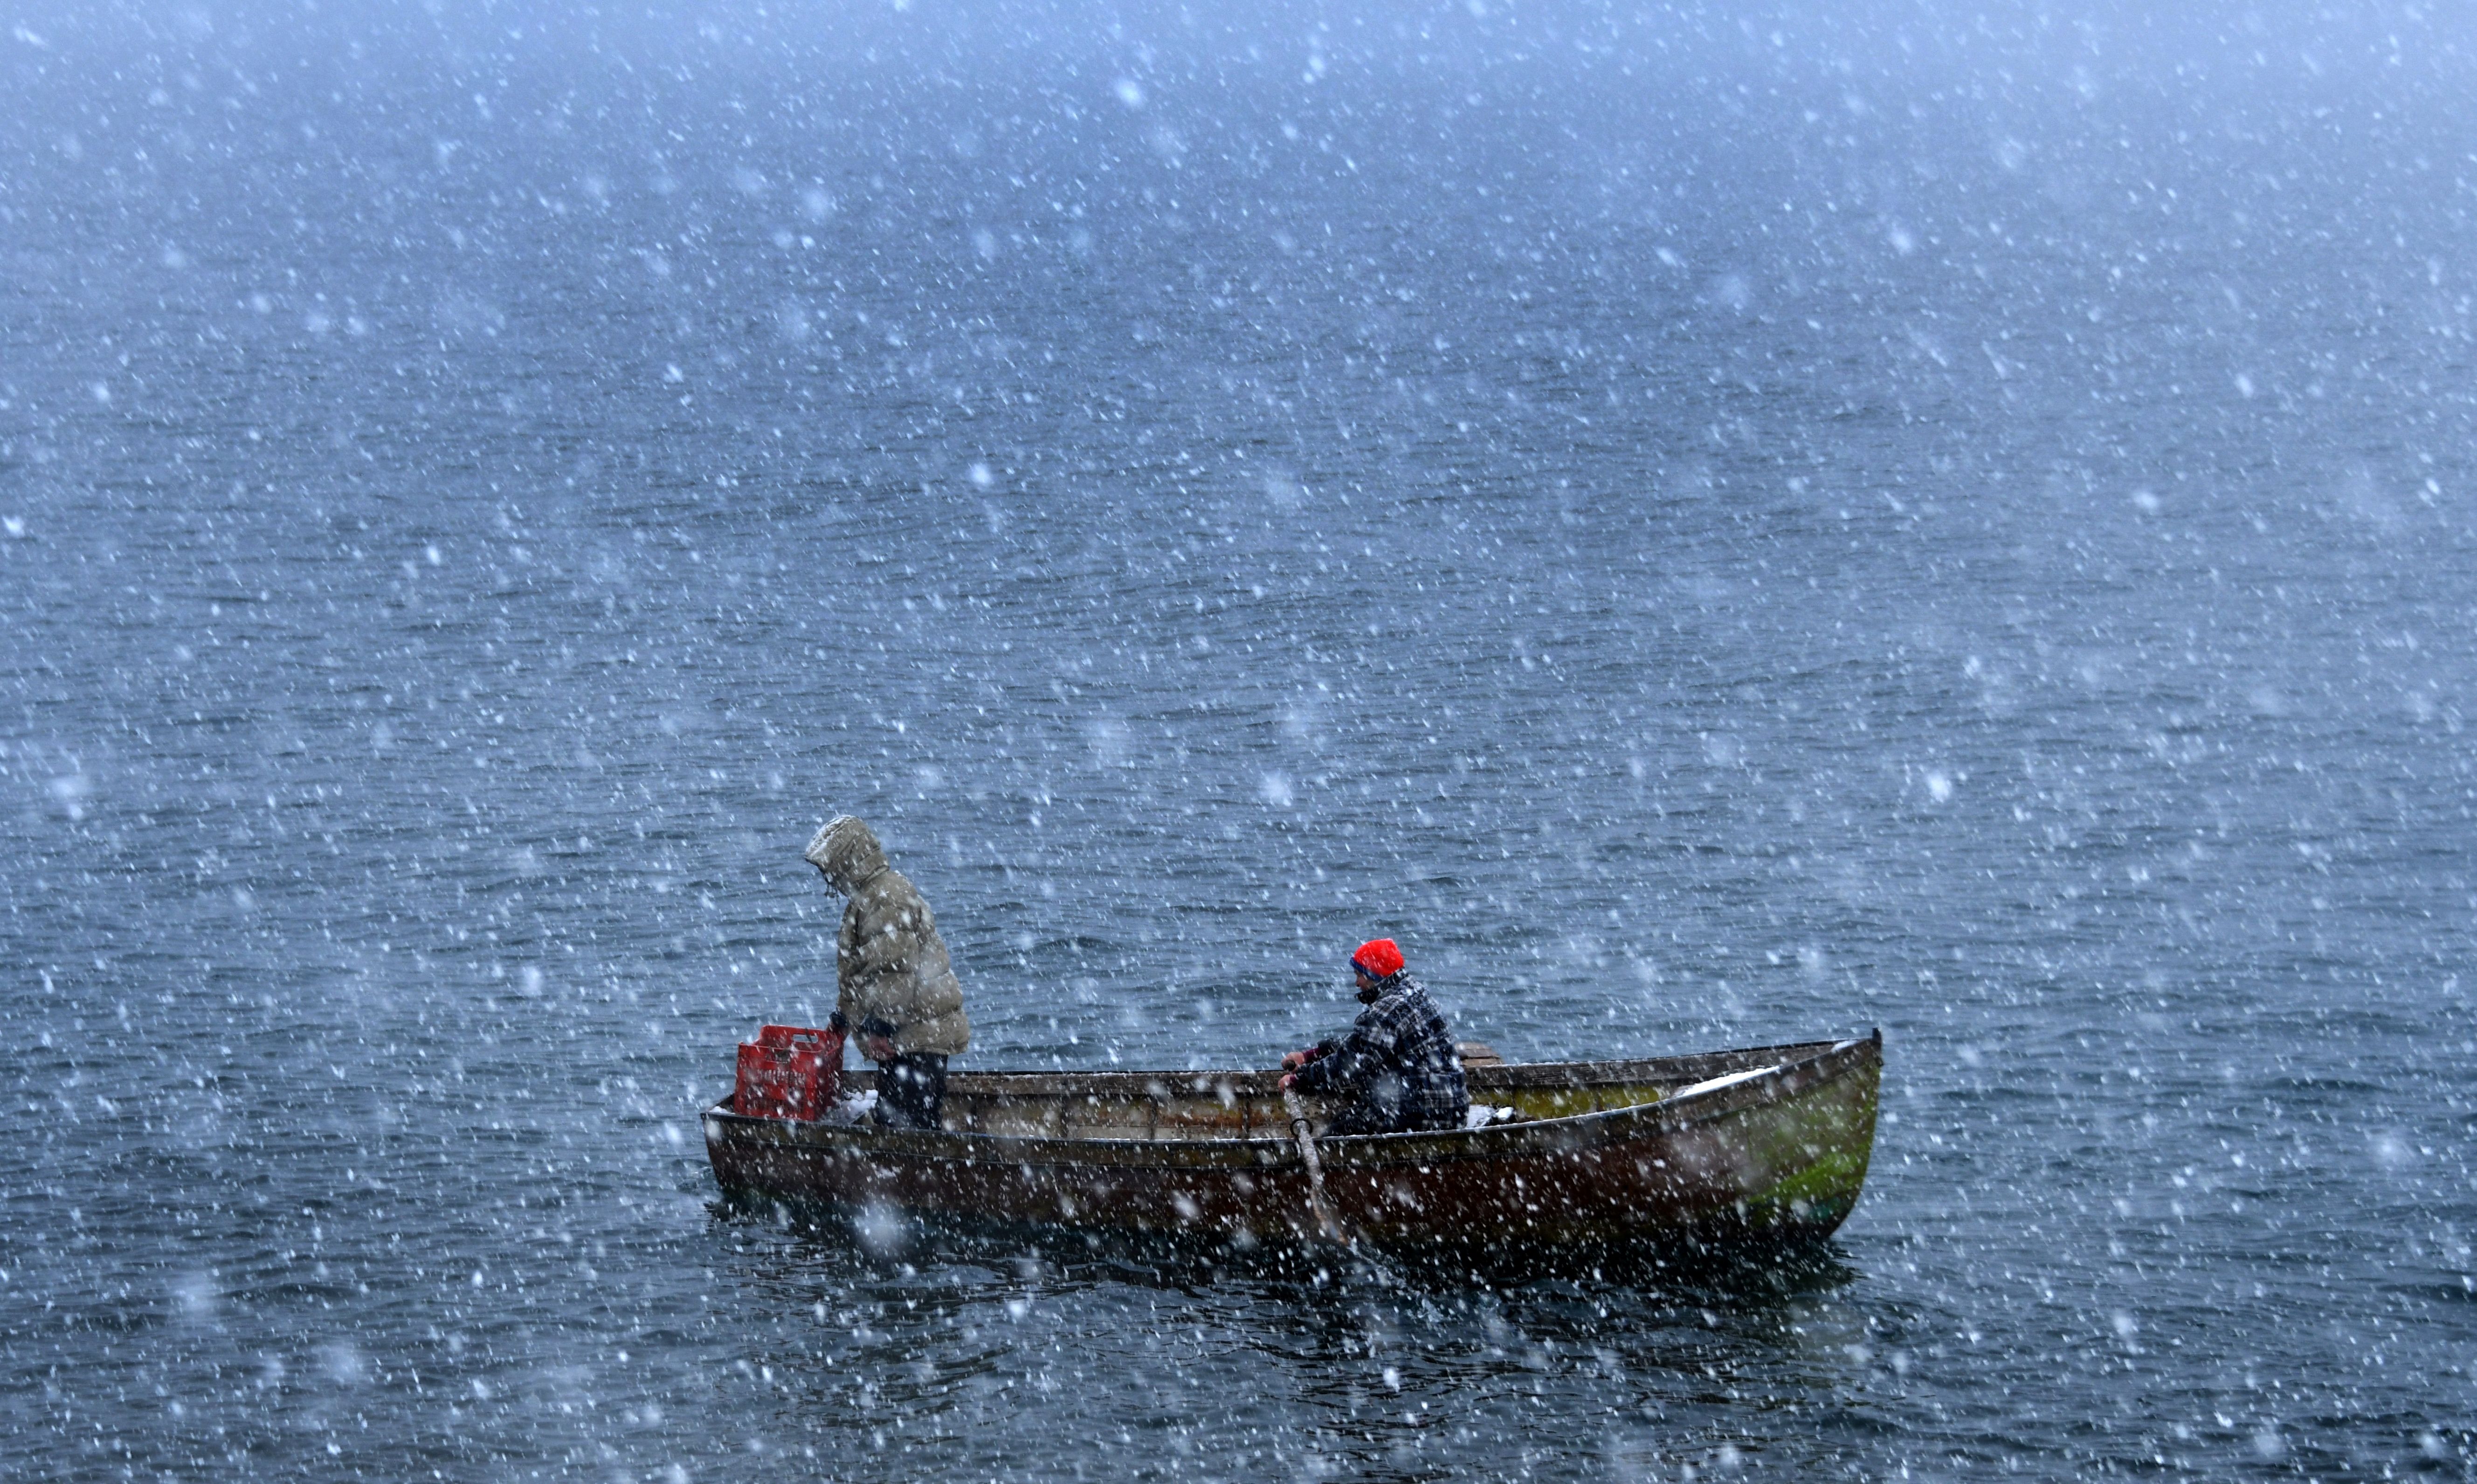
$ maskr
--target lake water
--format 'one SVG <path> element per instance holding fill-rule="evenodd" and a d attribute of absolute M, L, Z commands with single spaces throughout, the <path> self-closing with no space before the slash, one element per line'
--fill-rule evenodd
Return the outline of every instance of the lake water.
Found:
<path fill-rule="evenodd" d="M 895 9 L 800 21 L 737 6 L 633 19 L 245 12 L 29 19 L 0 58 L 0 788 L 12 1141 L 0 1157 L 0 1472 L 58 1478 L 896 1478 L 2469 1477 L 2477 1443 L 2477 1205 L 2469 1187 L 2477 359 L 2466 35 L 2446 16 L 2164 22 L 1817 12 L 1514 14 L 1039 11 L 1034 21 Z M 755 1025 L 830 1010 L 836 913 L 798 851 L 840 810 L 868 817 L 936 905 L 971 998 L 974 1068 L 1256 1066 L 1346 1020 L 1349 947 L 1394 935 L 1464 1033 L 1521 1059 L 1687 1051 L 1885 1030 L 1884 1119 L 1865 1197 L 1823 1259 L 1728 1278 L 1481 1284 L 1372 1269 L 1314 1279 L 1049 1244 L 804 1231 L 719 1215 L 695 1125 Z"/>

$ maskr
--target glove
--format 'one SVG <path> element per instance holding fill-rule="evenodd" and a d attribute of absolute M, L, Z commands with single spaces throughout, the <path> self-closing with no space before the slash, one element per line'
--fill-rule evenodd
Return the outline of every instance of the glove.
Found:
<path fill-rule="evenodd" d="M 838 1035 L 848 1036 L 850 1029 L 849 1021 L 838 1008 L 830 1016 L 829 1028 Z"/>
<path fill-rule="evenodd" d="M 857 1027 L 859 1044 L 863 1056 L 883 1065 L 895 1059 L 898 1026 L 874 1015 L 863 1020 Z"/>
<path fill-rule="evenodd" d="M 1289 1053 L 1284 1057 L 1281 1065 L 1284 1071 L 1294 1071 L 1303 1068 L 1320 1057 L 1323 1052 L 1323 1047 L 1317 1046 Z"/>

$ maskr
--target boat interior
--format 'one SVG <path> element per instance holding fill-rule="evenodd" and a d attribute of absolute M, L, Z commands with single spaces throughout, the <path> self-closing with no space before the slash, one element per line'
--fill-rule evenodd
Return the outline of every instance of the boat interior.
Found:
<path fill-rule="evenodd" d="M 948 1131 L 1020 1137 L 1164 1141 L 1289 1137 L 1289 1120 L 1275 1071 L 956 1073 L 947 1079 L 942 1122 Z M 1462 1044 L 1471 1101 L 1490 1123 L 1541 1121 L 1646 1104 L 1819 1055 L 1848 1042 L 1817 1042 L 1640 1060 L 1506 1064 L 1482 1043 Z M 844 1073 L 846 1097 L 875 1090 L 876 1075 L 872 1070 Z M 1314 1099 L 1302 1099 L 1313 1128 L 1322 1131 L 1328 1110 Z"/>

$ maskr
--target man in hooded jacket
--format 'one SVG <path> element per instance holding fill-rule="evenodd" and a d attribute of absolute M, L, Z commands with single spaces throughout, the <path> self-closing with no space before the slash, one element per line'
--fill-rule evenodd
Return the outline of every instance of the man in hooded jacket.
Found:
<path fill-rule="evenodd" d="M 1349 1099 L 1333 1118 L 1326 1133 L 1337 1136 L 1462 1128 L 1469 1106 L 1464 1071 L 1441 1011 L 1406 968 L 1403 954 L 1392 939 L 1377 939 L 1362 945 L 1351 957 L 1358 1000 L 1366 1006 L 1348 1032 L 1285 1057 L 1281 1086 L 1328 1097 Z"/>
<path fill-rule="evenodd" d="M 804 853 L 832 888 L 848 898 L 838 936 L 838 1007 L 830 1024 L 856 1040 L 863 1055 L 880 1066 L 879 1099 L 873 1117 L 882 1125 L 938 1129 L 947 1058 L 967 1049 L 970 1032 L 960 983 L 929 905 L 908 878 L 890 868 L 873 831 L 856 817 L 843 815 L 821 827 Z"/>

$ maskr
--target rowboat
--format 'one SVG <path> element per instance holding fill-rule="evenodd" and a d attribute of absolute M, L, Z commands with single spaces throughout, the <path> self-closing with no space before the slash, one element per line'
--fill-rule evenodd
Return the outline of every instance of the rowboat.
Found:
<path fill-rule="evenodd" d="M 722 1193 L 736 1203 L 1188 1238 L 1243 1249 L 1263 1244 L 1314 1244 L 1330 1236 L 1389 1251 L 1680 1243 L 1721 1248 L 1825 1237 L 1847 1217 L 1862 1188 L 1873 1143 L 1882 1058 L 1880 1030 L 1865 1037 L 1632 1060 L 1507 1064 L 1466 1059 L 1474 1125 L 1452 1131 L 1324 1138 L 1325 1109 L 1310 1100 L 1294 1121 L 1273 1072 L 957 1073 L 948 1077 L 940 1130 L 895 1130 L 861 1122 L 742 1117 L 726 1099 L 702 1115 L 710 1159 Z M 846 1091 L 872 1090 L 875 1073 L 845 1073 Z"/>

